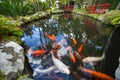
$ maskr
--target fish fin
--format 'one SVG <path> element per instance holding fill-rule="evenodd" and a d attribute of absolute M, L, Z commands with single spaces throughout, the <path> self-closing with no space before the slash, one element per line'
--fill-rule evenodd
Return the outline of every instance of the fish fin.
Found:
<path fill-rule="evenodd" d="M 70 66 L 67 66 L 67 68 L 70 68 Z"/>

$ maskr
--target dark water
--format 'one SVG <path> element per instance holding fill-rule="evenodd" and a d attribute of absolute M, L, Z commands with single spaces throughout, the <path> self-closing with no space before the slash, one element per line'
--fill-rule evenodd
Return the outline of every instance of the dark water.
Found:
<path fill-rule="evenodd" d="M 79 73 L 81 72 L 76 70 L 76 65 L 80 65 L 78 64 L 73 62 L 70 57 L 69 50 L 73 52 L 78 50 L 79 46 L 81 46 L 82 45 L 84 41 L 86 41 L 85 45 L 84 45 L 81 53 L 80 54 L 85 57 L 90 56 L 100 56 L 102 55 L 109 36 L 112 30 L 112 27 L 108 26 L 105 25 L 98 21 L 96 21 L 88 17 L 75 14 L 69 14 L 65 13 L 65 14 L 54 15 L 47 19 L 40 20 L 38 21 L 32 22 L 26 26 L 24 28 L 25 31 L 22 40 L 24 43 L 26 47 L 26 49 L 37 50 L 46 50 L 46 52 L 44 55 L 40 56 L 31 55 L 30 53 L 26 53 L 27 56 L 29 60 L 30 66 L 32 67 L 33 71 L 33 76 L 35 80 L 76 80 L 76 78 L 71 74 L 67 75 L 63 73 L 59 72 L 59 70 L 58 69 L 54 69 L 54 70 L 48 73 L 43 74 L 38 71 L 37 69 L 42 70 L 46 69 L 52 66 L 54 66 L 54 64 L 51 58 L 51 54 L 48 53 L 53 49 L 54 49 L 54 44 L 58 44 L 62 47 L 58 50 L 59 55 L 60 53 L 61 60 L 65 65 L 69 66 L 70 69 L 74 71 L 74 70 Z M 56 38 L 56 41 L 52 41 L 45 36 L 46 31 L 49 35 L 54 34 Z M 83 63 L 85 68 L 94 69 L 94 66 L 90 64 L 86 63 Z M 82 73 L 84 74 L 79 75 L 81 80 L 87 80 L 88 78 L 83 75 L 90 75 L 88 74 Z M 77 42 L 77 44 L 75 46 L 72 39 L 73 37 Z M 92 80 L 92 78 L 89 78 L 89 80 Z M 55 55 L 56 57 L 56 54 Z"/>

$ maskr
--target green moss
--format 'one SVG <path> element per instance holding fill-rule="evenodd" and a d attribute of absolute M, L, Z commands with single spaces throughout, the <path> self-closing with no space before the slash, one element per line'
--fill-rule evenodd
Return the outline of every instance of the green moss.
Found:
<path fill-rule="evenodd" d="M 18 79 L 16 80 L 21 80 L 28 77 L 28 75 L 20 75 Z"/>
<path fill-rule="evenodd" d="M 23 34 L 23 30 L 17 27 L 7 26 L 1 26 L 0 29 L 0 33 L 2 36 L 6 36 L 9 35 L 7 36 L 13 35 L 17 37 L 21 37 Z"/>
<path fill-rule="evenodd" d="M 0 80 L 5 80 L 5 76 L 3 72 L 1 70 L 0 72 Z"/>
<path fill-rule="evenodd" d="M 6 18 L 4 16 L 0 16 L 0 26 L 6 25 L 5 24 Z"/>
<path fill-rule="evenodd" d="M 2 15 L 0 15 L 0 36 L 2 36 L 2 41 L 13 40 L 18 41 L 16 42 L 21 42 L 17 39 L 20 38 L 23 34 L 23 30 L 18 27 L 19 26 L 22 24 L 22 21 L 14 20 L 14 19 L 10 17 L 6 17 Z M 13 36 L 14 36 L 14 37 L 13 38 Z"/>
<path fill-rule="evenodd" d="M 99 19 L 97 18 L 103 14 L 89 14 L 87 15 L 95 19 Z"/>
<path fill-rule="evenodd" d="M 107 24 L 112 24 L 111 21 L 116 17 L 120 17 L 120 10 L 112 10 L 103 15 L 103 22 Z"/>
<path fill-rule="evenodd" d="M 4 26 L 0 27 L 0 34 L 2 37 L 3 41 L 6 41 L 11 40 L 15 41 L 19 43 L 21 43 L 20 39 L 19 39 L 23 34 L 23 30 L 17 27 L 7 26 Z"/>
<path fill-rule="evenodd" d="M 120 20 L 120 16 L 116 17 L 115 17 L 111 20 L 111 24 L 116 25 L 118 24 Z"/>

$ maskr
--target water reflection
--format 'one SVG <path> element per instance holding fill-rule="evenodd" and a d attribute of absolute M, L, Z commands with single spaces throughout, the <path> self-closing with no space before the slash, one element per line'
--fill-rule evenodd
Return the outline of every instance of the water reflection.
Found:
<path fill-rule="evenodd" d="M 33 76 L 35 79 L 36 80 L 41 80 L 39 79 L 45 80 L 49 79 L 47 78 L 54 80 L 74 80 L 78 78 L 78 77 L 82 79 L 87 79 L 91 80 L 93 79 L 92 77 L 88 77 L 88 74 L 83 73 L 77 70 L 76 67 L 79 65 L 81 65 L 87 68 L 90 69 L 94 70 L 94 66 L 88 63 L 83 63 L 83 65 L 82 64 L 79 59 L 75 61 L 73 56 L 76 50 L 78 52 L 82 55 L 82 58 L 89 56 L 101 56 L 108 37 L 110 32 L 111 32 L 112 28 L 108 28 L 104 25 L 99 22 L 93 20 L 93 19 L 79 15 L 74 15 L 74 17 L 71 13 L 69 17 L 68 14 L 64 14 L 66 15 L 55 15 L 48 19 L 41 20 L 30 24 L 26 26 L 24 30 L 25 30 L 24 36 L 22 39 L 22 40 L 28 49 L 33 51 L 38 50 L 45 50 L 45 54 L 44 52 L 43 54 L 38 56 L 31 54 L 32 52 L 26 54 L 29 60 L 29 62 L 34 72 Z M 62 61 L 67 67 L 68 65 L 71 72 L 71 73 L 72 74 L 68 75 L 61 73 L 56 67 L 54 70 L 53 68 L 54 64 L 51 58 L 51 56 L 50 51 L 55 51 L 56 55 L 55 53 L 54 55 L 59 58 L 60 56 L 60 61 Z M 53 69 L 48 73 L 43 74 L 38 71 L 40 70 L 49 69 L 47 68 Z M 54 34 L 56 39 L 57 40 L 53 41 L 45 35 L 47 33 L 49 36 Z M 58 48 L 56 48 L 56 44 L 61 46 Z M 75 77 L 74 74 L 79 75 Z M 80 47 L 81 51 L 78 50 Z M 83 45 L 82 47 L 81 49 L 81 45 Z M 73 73 L 76 72 L 78 73 Z"/>

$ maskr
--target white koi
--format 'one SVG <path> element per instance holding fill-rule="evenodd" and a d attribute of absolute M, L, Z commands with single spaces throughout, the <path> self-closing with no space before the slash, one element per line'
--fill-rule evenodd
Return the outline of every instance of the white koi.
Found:
<path fill-rule="evenodd" d="M 53 52 L 52 54 L 52 58 L 53 62 L 58 70 L 62 73 L 69 74 L 70 74 L 70 72 L 67 66 L 62 62 L 58 59 L 54 57 Z"/>
<path fill-rule="evenodd" d="M 84 62 L 90 63 L 94 62 L 98 62 L 104 59 L 105 55 L 104 53 L 101 57 L 87 57 L 82 60 Z"/>
<path fill-rule="evenodd" d="M 42 73 L 43 74 L 49 73 L 55 69 L 55 66 L 53 66 L 46 69 L 42 70 L 41 70 L 37 68 L 36 68 L 34 72 Z"/>

